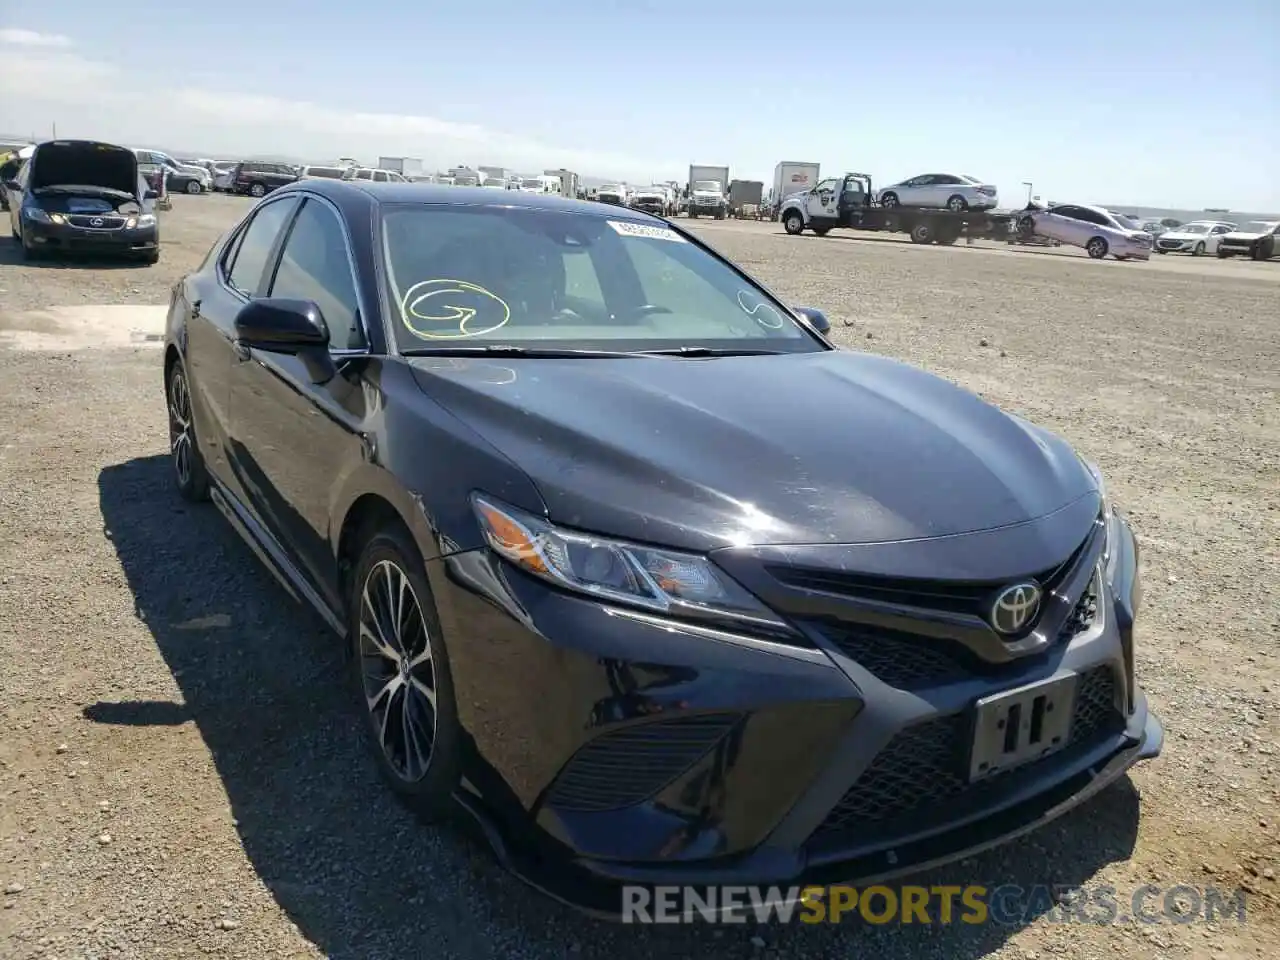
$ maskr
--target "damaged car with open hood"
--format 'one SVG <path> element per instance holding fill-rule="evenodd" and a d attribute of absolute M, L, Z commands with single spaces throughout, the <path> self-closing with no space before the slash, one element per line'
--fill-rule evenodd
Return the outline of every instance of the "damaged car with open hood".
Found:
<path fill-rule="evenodd" d="M 48 254 L 122 255 L 151 265 L 159 261 L 160 245 L 158 223 L 152 206 L 156 196 L 139 173 L 137 156 L 129 149 L 104 142 L 81 140 L 54 140 L 37 144 L 29 160 L 3 185 L 7 196 L 13 238 L 21 245 L 25 260 Z"/>

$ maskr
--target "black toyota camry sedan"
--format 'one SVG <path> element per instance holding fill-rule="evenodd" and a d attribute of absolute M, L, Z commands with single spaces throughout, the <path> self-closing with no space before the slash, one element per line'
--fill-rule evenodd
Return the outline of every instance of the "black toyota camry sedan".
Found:
<path fill-rule="evenodd" d="M 1027 831 L 1089 797 L 1161 748 L 1163 732 L 1135 681 L 1134 620 L 1140 597 L 1135 540 L 1095 469 L 1059 437 L 907 364 L 833 347 L 821 312 L 790 306 L 688 232 L 638 211 L 539 195 L 448 187 L 310 180 L 282 188 L 254 207 L 173 290 L 163 359 L 175 484 L 183 497 L 211 500 L 293 594 L 316 608 L 344 641 L 370 745 L 391 788 L 428 821 L 458 808 L 474 816 L 507 864 L 555 896 L 608 914 L 622 884 L 836 882 L 882 877 L 953 859 Z"/>

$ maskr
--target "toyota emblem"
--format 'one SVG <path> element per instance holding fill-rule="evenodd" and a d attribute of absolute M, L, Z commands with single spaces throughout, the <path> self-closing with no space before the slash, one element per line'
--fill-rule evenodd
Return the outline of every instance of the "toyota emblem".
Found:
<path fill-rule="evenodd" d="M 103 226 L 104 222 L 101 217 L 93 217 L 90 222 L 91 226 L 95 227 L 99 227 Z"/>
<path fill-rule="evenodd" d="M 997 595 L 992 603 L 989 614 L 989 622 L 996 631 L 1005 635 L 1017 634 L 1034 621 L 1039 611 L 1041 602 L 1041 587 L 1033 582 L 1023 582 L 1006 587 Z"/>

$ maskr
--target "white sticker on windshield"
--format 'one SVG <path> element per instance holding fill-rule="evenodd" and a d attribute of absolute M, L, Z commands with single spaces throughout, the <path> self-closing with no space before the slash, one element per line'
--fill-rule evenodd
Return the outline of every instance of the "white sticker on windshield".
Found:
<path fill-rule="evenodd" d="M 609 224 L 619 235 L 650 238 L 682 243 L 689 242 L 675 231 L 665 227 L 628 221 L 607 220 Z"/>

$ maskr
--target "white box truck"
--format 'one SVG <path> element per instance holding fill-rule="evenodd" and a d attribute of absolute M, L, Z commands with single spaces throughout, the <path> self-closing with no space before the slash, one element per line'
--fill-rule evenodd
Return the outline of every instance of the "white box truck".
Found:
<path fill-rule="evenodd" d="M 775 209 L 789 196 L 812 189 L 819 181 L 820 164 L 816 163 L 785 161 L 776 164 L 773 186 L 769 199 L 770 206 Z"/>
<path fill-rule="evenodd" d="M 700 215 L 713 216 L 717 219 L 724 219 L 728 212 L 728 201 L 727 194 L 729 179 L 729 167 L 693 164 L 689 169 L 688 194 L 688 216 L 693 219 Z"/>
<path fill-rule="evenodd" d="M 423 171 L 423 162 L 421 158 L 403 157 L 393 157 L 381 156 L 378 160 L 377 168 L 396 172 L 406 177 L 421 175 Z"/>

